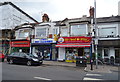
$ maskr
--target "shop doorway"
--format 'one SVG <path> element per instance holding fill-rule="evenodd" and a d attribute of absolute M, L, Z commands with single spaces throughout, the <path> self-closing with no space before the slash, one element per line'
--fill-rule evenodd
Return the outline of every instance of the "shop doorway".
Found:
<path fill-rule="evenodd" d="M 84 56 L 84 48 L 78 48 L 78 56 Z"/>
<path fill-rule="evenodd" d="M 120 48 L 116 48 L 118 49 L 115 49 L 115 63 L 119 63 L 120 65 Z"/>
<path fill-rule="evenodd" d="M 38 53 L 43 56 L 43 59 L 46 60 L 50 60 L 51 58 L 51 50 L 50 46 L 39 46 L 35 47 L 35 53 L 38 54 Z"/>

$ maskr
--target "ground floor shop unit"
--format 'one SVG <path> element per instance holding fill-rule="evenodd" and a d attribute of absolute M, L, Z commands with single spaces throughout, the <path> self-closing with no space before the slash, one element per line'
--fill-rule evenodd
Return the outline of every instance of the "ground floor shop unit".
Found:
<path fill-rule="evenodd" d="M 55 46 L 58 47 L 58 61 L 74 62 L 76 62 L 76 57 L 79 56 L 85 56 L 89 59 L 90 58 L 91 50 L 91 37 L 60 37 L 58 40 L 58 44 Z"/>
<path fill-rule="evenodd" d="M 57 48 L 55 47 L 56 43 L 57 42 L 52 39 L 33 39 L 31 44 L 32 50 L 32 52 L 33 54 L 42 55 L 44 60 L 57 60 L 58 57 L 57 52 Z"/>
<path fill-rule="evenodd" d="M 120 64 L 120 39 L 118 40 L 103 40 L 99 41 L 98 50 L 98 56 L 102 58 L 103 60 L 104 58 L 104 62 L 107 63 L 111 63 L 111 58 L 115 59 L 113 61 L 114 64 Z"/>
<path fill-rule="evenodd" d="M 26 40 L 14 40 L 10 41 L 11 53 L 14 52 L 20 52 L 29 53 L 30 51 L 30 41 L 25 39 Z"/>

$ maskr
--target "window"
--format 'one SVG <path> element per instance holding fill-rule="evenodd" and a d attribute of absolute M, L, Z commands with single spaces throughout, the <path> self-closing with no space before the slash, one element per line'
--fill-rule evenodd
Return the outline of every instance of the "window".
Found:
<path fill-rule="evenodd" d="M 53 34 L 58 34 L 58 28 L 54 28 L 53 30 Z"/>
<path fill-rule="evenodd" d="M 30 36 L 29 35 L 29 30 L 20 30 L 19 33 L 19 37 L 22 38 Z"/>
<path fill-rule="evenodd" d="M 103 36 L 112 35 L 116 35 L 116 28 L 114 27 L 109 27 L 105 28 L 99 28 L 99 36 Z"/>
<path fill-rule="evenodd" d="M 109 54 L 109 49 L 105 48 L 107 49 L 104 49 L 104 56 L 108 56 Z"/>
<path fill-rule="evenodd" d="M 27 55 L 24 53 L 20 53 L 20 57 L 23 57 Z"/>
<path fill-rule="evenodd" d="M 17 56 L 18 58 L 19 54 L 20 53 L 13 53 L 9 55 L 12 56 Z"/>
<path fill-rule="evenodd" d="M 86 24 L 82 24 L 78 25 L 71 25 L 71 35 L 74 36 L 78 35 L 82 35 L 86 34 Z"/>
<path fill-rule="evenodd" d="M 62 28 L 61 31 L 61 36 L 68 36 L 68 28 Z"/>
<path fill-rule="evenodd" d="M 47 36 L 47 28 L 37 28 L 36 31 L 36 36 L 39 37 L 43 37 Z"/>

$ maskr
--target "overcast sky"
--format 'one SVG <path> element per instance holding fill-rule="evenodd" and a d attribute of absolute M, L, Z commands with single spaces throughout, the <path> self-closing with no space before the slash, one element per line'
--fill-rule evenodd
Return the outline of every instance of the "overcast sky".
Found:
<path fill-rule="evenodd" d="M 43 13 L 47 13 L 48 14 L 50 19 L 53 21 L 64 20 L 62 19 L 69 18 L 78 18 L 83 16 L 84 15 L 90 16 L 89 15 L 89 10 L 90 6 L 94 6 L 94 0 L 9 0 L 11 1 L 16 5 L 22 9 L 24 11 L 34 18 L 38 21 L 41 21 L 41 17 Z M 96 0 L 96 6 L 97 4 L 96 10 L 97 14 L 96 12 L 97 17 L 106 17 L 114 15 L 118 15 L 118 3 L 120 0 Z M 4 1 L 6 0 L 2 0 Z"/>

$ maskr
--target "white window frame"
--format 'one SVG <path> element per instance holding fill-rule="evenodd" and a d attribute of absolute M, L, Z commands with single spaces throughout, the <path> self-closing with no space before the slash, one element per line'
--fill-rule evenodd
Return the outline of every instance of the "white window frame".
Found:
<path fill-rule="evenodd" d="M 47 28 L 49 27 L 36 27 L 35 30 L 35 38 L 47 38 L 49 29 Z M 39 29 L 46 29 L 46 33 L 45 36 L 37 36 L 37 30 Z"/>
<path fill-rule="evenodd" d="M 61 36 L 68 36 L 68 31 L 69 33 L 68 28 L 69 27 L 62 27 L 61 30 Z M 67 31 L 65 35 L 62 34 L 62 29 L 66 29 Z"/>
<path fill-rule="evenodd" d="M 53 34 L 59 34 L 59 29 L 60 28 L 57 27 L 53 28 Z M 54 33 L 54 31 L 55 31 L 55 32 Z"/>
<path fill-rule="evenodd" d="M 116 32 L 117 27 L 99 27 L 98 32 L 99 36 L 102 37 L 106 37 L 110 35 L 116 36 L 117 32 L 117 30 Z M 109 31 L 110 28 L 114 28 L 115 29 L 115 33 L 114 34 L 110 34 L 102 35 L 101 34 L 100 30 L 103 29 L 108 29 Z"/>
<path fill-rule="evenodd" d="M 70 26 L 71 28 L 70 27 L 71 32 L 70 35 L 75 36 L 87 35 L 88 33 L 88 31 L 87 24 L 74 24 Z M 74 34 L 76 35 L 72 34 L 73 30 L 71 29 L 74 27 L 71 27 L 75 25 L 85 25 L 85 33 L 80 34 L 78 35 Z"/>

